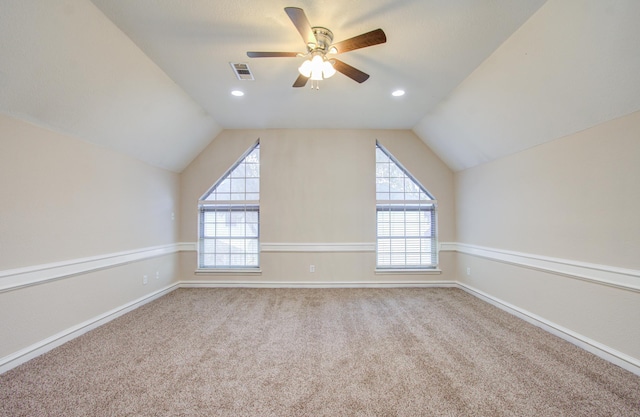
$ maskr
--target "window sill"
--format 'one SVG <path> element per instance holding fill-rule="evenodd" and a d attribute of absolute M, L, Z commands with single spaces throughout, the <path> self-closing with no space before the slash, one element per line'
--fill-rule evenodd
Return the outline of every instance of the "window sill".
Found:
<path fill-rule="evenodd" d="M 196 269 L 195 272 L 196 275 L 206 275 L 227 274 L 244 275 L 261 274 L 262 270 L 258 268 L 254 268 L 234 269 L 236 268 L 218 269 L 211 268 L 209 269 Z"/>
<path fill-rule="evenodd" d="M 442 273 L 442 270 L 436 268 L 434 269 L 375 269 L 375 274 L 397 274 L 418 275 L 438 275 Z"/>

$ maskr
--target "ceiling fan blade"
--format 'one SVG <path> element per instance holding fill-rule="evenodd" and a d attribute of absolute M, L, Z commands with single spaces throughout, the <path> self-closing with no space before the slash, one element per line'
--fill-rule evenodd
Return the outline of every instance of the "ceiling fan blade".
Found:
<path fill-rule="evenodd" d="M 355 37 L 336 43 L 331 46 L 336 48 L 338 54 L 354 50 L 379 44 L 386 42 L 386 35 L 382 29 L 377 29 L 370 32 L 365 33 Z"/>
<path fill-rule="evenodd" d="M 366 81 L 369 77 L 369 75 L 341 61 L 336 59 L 331 59 L 334 61 L 333 66 L 336 71 L 340 72 L 345 75 L 359 83 Z"/>
<path fill-rule="evenodd" d="M 309 21 L 304 12 L 303 9 L 295 7 L 286 7 L 285 11 L 302 37 L 302 38 L 306 45 L 312 44 L 316 44 L 317 42 Z"/>
<path fill-rule="evenodd" d="M 304 87 L 306 84 L 309 78 L 304 76 L 300 74 L 296 80 L 293 85 L 293 87 Z"/>
<path fill-rule="evenodd" d="M 297 57 L 299 53 L 293 52 L 247 52 L 247 56 L 251 58 L 276 57 Z"/>

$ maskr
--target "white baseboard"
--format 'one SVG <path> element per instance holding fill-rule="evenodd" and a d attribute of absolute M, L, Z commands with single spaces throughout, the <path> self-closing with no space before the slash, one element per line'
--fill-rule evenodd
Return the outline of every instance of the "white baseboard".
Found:
<path fill-rule="evenodd" d="M 182 288 L 403 288 L 414 287 L 418 288 L 437 287 L 457 287 L 456 283 L 452 281 L 380 281 L 326 282 L 292 281 L 181 281 L 178 285 Z"/>
<path fill-rule="evenodd" d="M 0 374 L 1 374 L 51 350 L 100 326 L 139 307 L 160 297 L 178 288 L 178 284 L 171 285 L 125 304 L 56 334 L 0 359 Z"/>
<path fill-rule="evenodd" d="M 633 373 L 640 376 L 640 360 L 618 351 L 578 333 L 543 318 L 534 314 L 463 283 L 457 282 L 456 286 L 464 291 L 509 313 L 514 315 L 519 318 L 571 343 L 601 358 Z"/>

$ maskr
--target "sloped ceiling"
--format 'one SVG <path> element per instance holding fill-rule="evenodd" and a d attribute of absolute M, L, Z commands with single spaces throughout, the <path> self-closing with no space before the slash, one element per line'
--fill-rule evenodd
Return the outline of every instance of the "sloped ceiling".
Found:
<path fill-rule="evenodd" d="M 640 1 L 561 0 L 548 2 L 490 56 L 444 100 L 414 127 L 414 131 L 454 170 L 461 170 L 535 146 L 594 126 L 609 120 L 640 110 Z"/>
<path fill-rule="evenodd" d="M 154 165 L 175 171 L 183 169 L 211 140 L 221 129 L 214 119 L 90 2 L 83 0 L 73 1 L 22 0 L 2 2 L 0 16 L 0 112 L 128 154 Z"/>
<path fill-rule="evenodd" d="M 637 76 L 640 64 L 634 48 L 640 34 L 635 21 L 640 14 L 640 2 L 633 0 L 480 0 L 303 0 L 183 0 L 25 0 L 3 2 L 0 24 L 0 112 L 122 152 L 159 167 L 179 172 L 223 129 L 256 128 L 340 128 L 413 129 L 454 171 L 470 167 L 640 109 Z M 340 74 L 320 83 L 320 90 L 291 88 L 302 58 L 248 59 L 245 51 L 303 51 L 303 42 L 283 9 L 288 6 L 303 7 L 312 25 L 330 27 L 338 41 L 381 27 L 387 34 L 387 43 L 339 55 L 342 60 L 372 75 L 361 85 Z M 256 81 L 238 81 L 228 63 L 249 63 Z M 407 91 L 404 97 L 392 97 L 390 93 L 399 87 Z M 242 98 L 229 95 L 235 88 L 246 92 Z"/>

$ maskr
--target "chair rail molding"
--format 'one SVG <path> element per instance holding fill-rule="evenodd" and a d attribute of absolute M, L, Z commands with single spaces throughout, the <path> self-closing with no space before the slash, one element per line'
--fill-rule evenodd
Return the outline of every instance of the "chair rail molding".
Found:
<path fill-rule="evenodd" d="M 51 281 L 125 264 L 184 251 L 189 250 L 189 244 L 180 243 L 163 245 L 105 254 L 56 262 L 0 271 L 0 293 L 24 287 L 41 284 Z"/>
<path fill-rule="evenodd" d="M 605 265 L 584 262 L 519 252 L 461 243 L 455 243 L 455 252 L 531 269 L 555 274 L 636 292 L 640 292 L 640 270 L 629 269 Z"/>

